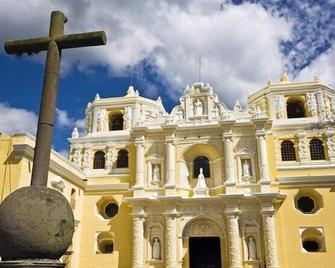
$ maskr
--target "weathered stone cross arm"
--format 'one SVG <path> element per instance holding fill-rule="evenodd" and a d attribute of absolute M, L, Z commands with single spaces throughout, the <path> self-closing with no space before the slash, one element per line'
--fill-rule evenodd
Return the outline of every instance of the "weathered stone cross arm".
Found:
<path fill-rule="evenodd" d="M 63 35 L 64 25 L 68 19 L 62 13 L 58 11 L 54 11 L 52 14 L 51 19 L 49 36 L 42 37 L 29 39 L 13 40 L 9 40 L 5 42 L 5 51 L 9 54 L 15 54 L 20 55 L 24 53 L 30 54 L 48 50 L 49 43 L 53 41 L 57 44 L 58 49 L 78 48 L 82 47 L 104 45 L 106 44 L 106 36 L 104 31 L 99 31 L 83 33 Z"/>
<path fill-rule="evenodd" d="M 65 35 L 53 39 L 49 37 L 43 37 L 30 39 L 16 40 L 9 40 L 5 42 L 5 51 L 9 54 L 19 54 L 26 53 L 30 54 L 48 50 L 48 46 L 51 41 L 55 41 L 59 49 L 63 49 L 83 47 L 91 46 L 104 45 L 106 42 L 106 37 L 104 31 L 97 31 L 95 32 L 82 33 Z"/>

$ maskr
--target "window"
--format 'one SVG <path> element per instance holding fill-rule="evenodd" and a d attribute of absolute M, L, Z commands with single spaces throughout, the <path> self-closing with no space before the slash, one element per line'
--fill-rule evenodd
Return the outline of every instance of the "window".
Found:
<path fill-rule="evenodd" d="M 321 210 L 323 207 L 323 202 L 322 195 L 319 193 L 314 189 L 301 189 L 295 196 L 294 198 L 295 206 L 297 210 L 304 214 L 314 214 Z"/>
<path fill-rule="evenodd" d="M 311 213 L 314 209 L 315 207 L 314 200 L 308 196 L 302 196 L 297 199 L 297 205 L 298 209 L 304 213 Z"/>
<path fill-rule="evenodd" d="M 320 246 L 318 242 L 313 240 L 305 240 L 303 243 L 303 247 L 306 251 L 311 252 L 318 252 L 320 248 Z"/>
<path fill-rule="evenodd" d="M 115 216 L 118 212 L 118 205 L 115 203 L 108 203 L 105 208 L 104 211 L 104 213 L 107 218 L 111 218 Z"/>
<path fill-rule="evenodd" d="M 294 100 L 288 100 L 287 103 L 287 118 L 300 118 L 305 117 L 305 113 L 304 104 L 302 101 Z"/>
<path fill-rule="evenodd" d="M 111 233 L 107 232 L 101 232 L 97 237 L 97 247 L 98 251 L 95 253 L 102 254 L 109 254 L 113 253 L 114 249 L 113 237 Z"/>
<path fill-rule="evenodd" d="M 124 122 L 123 115 L 121 114 L 117 114 L 119 115 L 115 115 L 111 116 L 109 124 L 109 130 L 113 131 L 116 130 L 123 130 L 123 126 Z"/>
<path fill-rule="evenodd" d="M 105 219 L 110 219 L 114 217 L 118 214 L 119 206 L 117 202 L 117 201 L 110 197 L 102 197 L 96 204 L 97 208 L 97 212 Z"/>
<path fill-rule="evenodd" d="M 93 168 L 96 169 L 104 169 L 105 167 L 105 153 L 101 151 L 97 151 L 94 155 L 94 161 Z"/>
<path fill-rule="evenodd" d="M 205 178 L 209 178 L 210 176 L 210 169 L 209 160 L 207 157 L 203 156 L 199 156 L 195 158 L 194 161 L 193 177 L 196 178 L 199 176 L 200 172 L 200 168 L 204 169 L 203 170 L 203 174 Z"/>
<path fill-rule="evenodd" d="M 128 168 L 128 151 L 126 150 L 121 150 L 118 152 L 117 163 L 117 168 Z"/>
<path fill-rule="evenodd" d="M 306 228 L 302 228 L 303 230 L 301 233 L 301 239 L 302 247 L 304 252 L 325 252 L 325 243 L 323 231 L 323 228 L 317 228 L 310 227 Z"/>
<path fill-rule="evenodd" d="M 310 152 L 311 160 L 324 160 L 325 158 L 324 150 L 322 142 L 320 139 L 312 139 L 310 142 Z"/>
<path fill-rule="evenodd" d="M 281 143 L 281 155 L 282 161 L 294 161 L 296 160 L 296 156 L 295 152 L 294 143 L 292 141 L 286 140 Z"/>

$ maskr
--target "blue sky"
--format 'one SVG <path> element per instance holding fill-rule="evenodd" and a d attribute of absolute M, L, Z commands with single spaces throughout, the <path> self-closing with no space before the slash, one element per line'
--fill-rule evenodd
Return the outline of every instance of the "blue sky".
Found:
<path fill-rule="evenodd" d="M 198 56 L 202 55 L 202 80 L 211 84 L 222 100 L 230 108 L 237 99 L 245 104 L 246 94 L 261 89 L 269 78 L 277 82 L 283 69 L 289 73 L 290 77 L 300 81 L 313 80 L 314 75 L 318 75 L 324 83 L 335 84 L 335 54 L 334 50 L 335 28 L 335 1 L 280 1 L 276 0 L 242 1 L 191 0 L 179 1 L 114 1 L 102 0 L 90 1 L 86 0 L 72 1 L 61 0 L 55 1 L 29 0 L 24 1 L 2 0 L 0 4 L 0 44 L 9 39 L 27 38 L 47 35 L 51 10 L 61 10 L 70 18 L 65 27 L 65 33 L 99 30 L 105 30 L 108 37 L 108 46 L 102 47 L 77 49 L 64 51 L 62 61 L 62 70 L 57 107 L 57 114 L 53 142 L 55 149 L 62 152 L 66 151 L 68 147 L 66 138 L 70 136 L 73 126 L 83 127 L 84 110 L 88 102 L 92 100 L 97 92 L 103 97 L 119 96 L 124 95 L 130 83 L 130 72 L 133 76 L 133 84 L 140 94 L 155 99 L 160 95 L 168 112 L 176 104 L 186 85 L 198 81 Z M 0 83 L 1 87 L 0 104 L 0 131 L 10 134 L 19 131 L 28 131 L 35 134 L 43 74 L 45 53 L 41 53 L 32 57 L 6 55 L 1 44 L 0 53 Z"/>

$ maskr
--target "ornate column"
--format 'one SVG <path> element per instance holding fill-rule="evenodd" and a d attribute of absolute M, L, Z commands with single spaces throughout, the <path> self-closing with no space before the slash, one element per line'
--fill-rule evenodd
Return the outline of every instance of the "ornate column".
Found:
<path fill-rule="evenodd" d="M 176 268 L 178 267 L 177 256 L 177 234 L 176 219 L 176 215 L 174 214 L 170 214 L 166 215 L 166 268 Z"/>
<path fill-rule="evenodd" d="M 81 165 L 82 160 L 81 157 L 81 145 L 79 144 L 74 144 L 73 147 L 73 155 L 72 159 L 71 163 L 72 162 L 78 166 L 80 167 Z"/>
<path fill-rule="evenodd" d="M 229 264 L 229 268 L 242 268 L 241 247 L 241 243 L 239 231 L 239 210 L 237 206 L 238 198 L 239 195 L 233 196 L 227 196 L 227 195 L 223 197 L 226 199 L 225 207 L 226 206 L 224 214 L 225 214 L 227 222 L 228 235 L 227 240 L 228 238 L 228 244 Z"/>
<path fill-rule="evenodd" d="M 174 133 L 166 138 L 166 155 L 167 169 L 166 167 L 167 172 L 166 177 L 166 181 L 165 188 L 168 189 L 174 189 L 175 187 L 175 150 L 174 137 Z"/>
<path fill-rule="evenodd" d="M 285 196 L 277 193 L 272 193 L 264 194 L 260 193 L 256 195 L 261 202 L 261 211 L 263 227 L 264 241 L 264 245 L 266 261 L 266 268 L 279 268 L 279 261 L 278 257 L 276 241 L 275 224 L 274 215 L 275 211 L 273 205 L 274 202 L 282 202 L 285 198 Z"/>
<path fill-rule="evenodd" d="M 274 215 L 274 211 L 261 211 L 263 223 L 263 227 L 265 246 L 266 263 L 266 267 L 271 268 L 279 268 L 278 256 L 276 244 L 275 228 Z"/>
<path fill-rule="evenodd" d="M 133 189 L 140 190 L 144 188 L 144 144 L 144 136 L 139 136 L 135 138 L 136 154 L 136 183 Z"/>
<path fill-rule="evenodd" d="M 256 135 L 258 152 L 259 167 L 260 173 L 260 177 L 261 191 L 264 192 L 269 192 L 270 190 L 270 185 L 271 181 L 269 176 L 268 157 L 267 147 L 265 135 L 265 131 L 263 130 L 259 130 L 261 131 L 256 131 Z"/>
<path fill-rule="evenodd" d="M 335 147 L 334 138 L 335 130 L 333 129 L 328 129 L 325 133 L 325 134 L 327 138 L 327 146 L 329 158 L 329 159 L 333 164 L 335 161 Z"/>
<path fill-rule="evenodd" d="M 89 173 L 90 169 L 91 156 L 90 149 L 91 148 L 90 144 L 84 144 L 83 149 L 84 147 L 83 157 L 82 168 L 84 173 L 87 174 Z"/>
<path fill-rule="evenodd" d="M 232 126 L 230 125 L 225 128 L 223 136 L 224 146 L 225 172 L 226 176 L 226 180 L 225 184 L 227 187 L 227 192 L 230 192 L 229 187 L 232 187 L 236 185 L 236 179 L 234 175 L 234 160 L 233 141 L 232 130 Z"/>
<path fill-rule="evenodd" d="M 113 164 L 114 160 L 114 154 L 113 150 L 115 146 L 114 145 L 113 143 L 108 143 L 107 146 L 108 150 L 106 154 L 106 163 L 105 168 L 110 171 L 112 171 Z"/>
<path fill-rule="evenodd" d="M 303 162 L 308 161 L 308 145 L 306 144 L 305 133 L 303 131 L 299 131 L 297 134 L 298 140 L 299 138 L 298 147 L 298 152 L 300 161 Z"/>
<path fill-rule="evenodd" d="M 133 209 L 136 213 L 133 214 L 133 249 L 132 264 L 132 268 L 143 268 L 144 266 L 144 223 L 145 219 L 142 207 L 134 207 Z"/>

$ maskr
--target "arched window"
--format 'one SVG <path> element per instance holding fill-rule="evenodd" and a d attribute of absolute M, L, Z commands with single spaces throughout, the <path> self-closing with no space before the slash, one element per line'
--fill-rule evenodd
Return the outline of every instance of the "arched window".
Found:
<path fill-rule="evenodd" d="M 281 155 L 282 161 L 295 161 L 296 159 L 296 157 L 294 145 L 292 141 L 286 140 L 281 143 Z"/>
<path fill-rule="evenodd" d="M 128 151 L 126 150 L 121 150 L 118 152 L 117 163 L 117 168 L 128 168 Z"/>
<path fill-rule="evenodd" d="M 104 169 L 105 167 L 105 153 L 102 151 L 97 151 L 94 155 L 94 159 L 93 168 L 96 169 Z"/>
<path fill-rule="evenodd" d="M 123 123 L 124 125 L 123 115 L 121 114 L 116 114 L 118 115 L 114 115 L 110 117 L 109 124 L 109 129 L 110 131 L 119 130 L 123 130 Z"/>
<path fill-rule="evenodd" d="M 198 177 L 200 172 L 200 168 L 204 169 L 203 170 L 203 174 L 205 178 L 209 178 L 210 176 L 210 169 L 209 160 L 207 157 L 203 156 L 199 156 L 195 158 L 194 161 L 193 177 L 196 178 Z"/>
<path fill-rule="evenodd" d="M 324 160 L 325 158 L 324 150 L 322 142 L 320 139 L 312 139 L 310 142 L 310 152 L 311 160 Z"/>
<path fill-rule="evenodd" d="M 304 104 L 302 101 L 296 100 L 288 100 L 287 103 L 287 117 L 290 118 L 298 118 L 305 117 L 305 113 Z"/>

